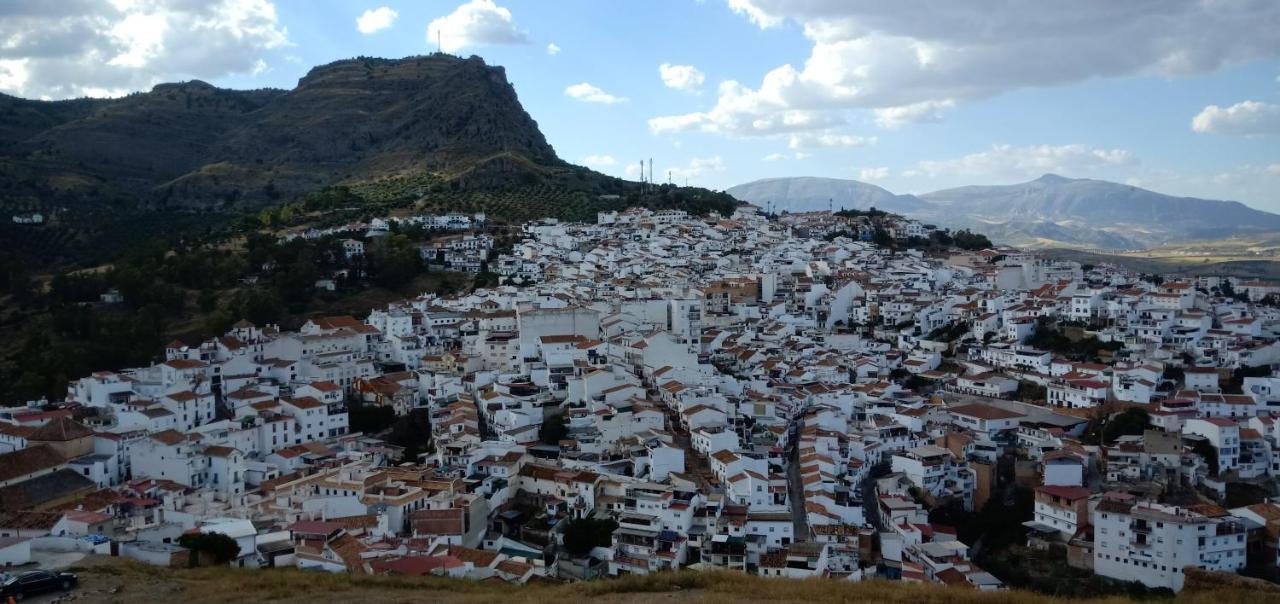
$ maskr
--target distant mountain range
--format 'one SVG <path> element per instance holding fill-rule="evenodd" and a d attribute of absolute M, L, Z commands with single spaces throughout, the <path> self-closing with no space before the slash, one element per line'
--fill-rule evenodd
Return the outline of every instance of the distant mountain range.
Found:
<path fill-rule="evenodd" d="M 772 204 L 775 211 L 808 211 L 828 208 L 882 209 L 951 228 L 969 228 L 986 234 L 994 240 L 1014 245 L 1038 247 L 1077 247 L 1114 250 L 1141 248 L 1182 241 L 1224 238 L 1244 234 L 1280 231 L 1280 215 L 1260 211 L 1236 202 L 1169 196 L 1136 187 L 1099 180 L 1069 178 L 1048 174 L 1032 181 L 1011 185 L 958 187 L 920 195 L 897 195 L 877 186 L 853 180 L 806 177 L 764 179 L 732 187 L 726 191 L 738 199 L 759 205 Z"/>
<path fill-rule="evenodd" d="M 913 195 L 897 195 L 881 187 L 854 180 L 814 177 L 784 177 L 763 179 L 729 188 L 726 192 L 741 200 L 760 205 L 772 202 L 777 211 L 789 210 L 793 212 L 828 209 L 829 202 L 833 209 L 847 208 L 864 210 L 873 207 L 890 212 L 901 214 L 925 211 L 932 209 L 933 205 Z"/>

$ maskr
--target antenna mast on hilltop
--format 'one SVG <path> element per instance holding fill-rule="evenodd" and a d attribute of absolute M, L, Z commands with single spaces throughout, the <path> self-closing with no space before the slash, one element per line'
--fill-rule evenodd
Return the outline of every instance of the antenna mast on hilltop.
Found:
<path fill-rule="evenodd" d="M 442 42 L 442 28 L 437 30 L 437 37 L 438 53 L 443 55 Z"/>

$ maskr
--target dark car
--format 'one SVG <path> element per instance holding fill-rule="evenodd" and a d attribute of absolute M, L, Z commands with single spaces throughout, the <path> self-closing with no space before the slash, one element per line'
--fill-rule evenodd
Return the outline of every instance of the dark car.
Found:
<path fill-rule="evenodd" d="M 56 573 L 44 570 L 36 570 L 16 574 L 5 580 L 0 587 L 0 602 L 6 601 L 11 596 L 18 601 L 22 601 L 25 597 L 58 590 L 67 591 L 71 589 L 76 585 L 78 580 L 76 575 L 71 573 Z"/>

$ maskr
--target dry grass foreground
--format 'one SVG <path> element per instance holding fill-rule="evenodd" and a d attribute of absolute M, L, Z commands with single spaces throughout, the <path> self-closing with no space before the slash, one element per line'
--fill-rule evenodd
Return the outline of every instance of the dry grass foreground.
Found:
<path fill-rule="evenodd" d="M 438 578 L 376 577 L 301 571 L 292 569 L 246 570 L 223 568 L 172 570 L 112 558 L 90 557 L 75 569 L 81 576 L 81 586 L 75 593 L 73 602 L 170 602 L 186 604 L 224 604 L 352 602 L 378 604 L 430 602 L 472 603 L 615 602 L 629 603 L 678 602 L 747 603 L 756 602 L 877 602 L 911 604 L 975 604 L 1122 603 L 1130 601 L 1122 597 L 1082 600 L 1071 600 L 1015 591 L 987 593 L 930 585 L 916 585 L 882 581 L 855 583 L 827 580 L 768 579 L 728 572 L 681 572 L 571 584 L 533 584 L 519 587 L 496 581 L 481 582 Z M 1205 581 L 1201 589 L 1189 588 L 1173 600 L 1152 600 L 1180 604 L 1216 604 L 1280 602 L 1280 588 L 1229 579 Z"/>

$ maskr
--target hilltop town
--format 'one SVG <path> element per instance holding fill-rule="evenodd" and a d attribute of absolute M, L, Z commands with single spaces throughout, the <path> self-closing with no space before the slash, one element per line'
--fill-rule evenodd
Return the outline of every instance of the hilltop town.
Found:
<path fill-rule="evenodd" d="M 1036 587 L 1046 577 L 1090 595 L 1181 589 L 1189 567 L 1275 579 L 1280 539 L 1280 504 L 1271 503 L 1280 473 L 1279 284 L 1227 278 L 1174 279 L 1046 258 L 875 210 L 772 215 L 743 204 L 730 216 L 646 209 L 600 212 L 594 225 L 545 219 L 524 224 L 510 249 L 496 250 L 480 216 L 439 217 L 433 227 L 455 232 L 430 251 L 456 271 L 495 274 L 497 284 L 448 295 L 424 294 L 357 316 L 316 316 L 294 331 L 242 320 L 218 338 L 167 344 L 154 365 L 71 376 L 64 400 L 0 408 L 0 564 L 42 564 L 55 555 L 95 552 L 167 567 L 219 564 L 260 571 L 285 567 L 355 574 L 433 576 L 513 582 L 586 580 L 680 569 L 723 569 L 767 577 L 858 581 L 876 578 L 987 591 Z M 348 258 L 363 255 L 365 241 L 387 233 L 375 227 L 289 235 L 336 238 Z"/>

